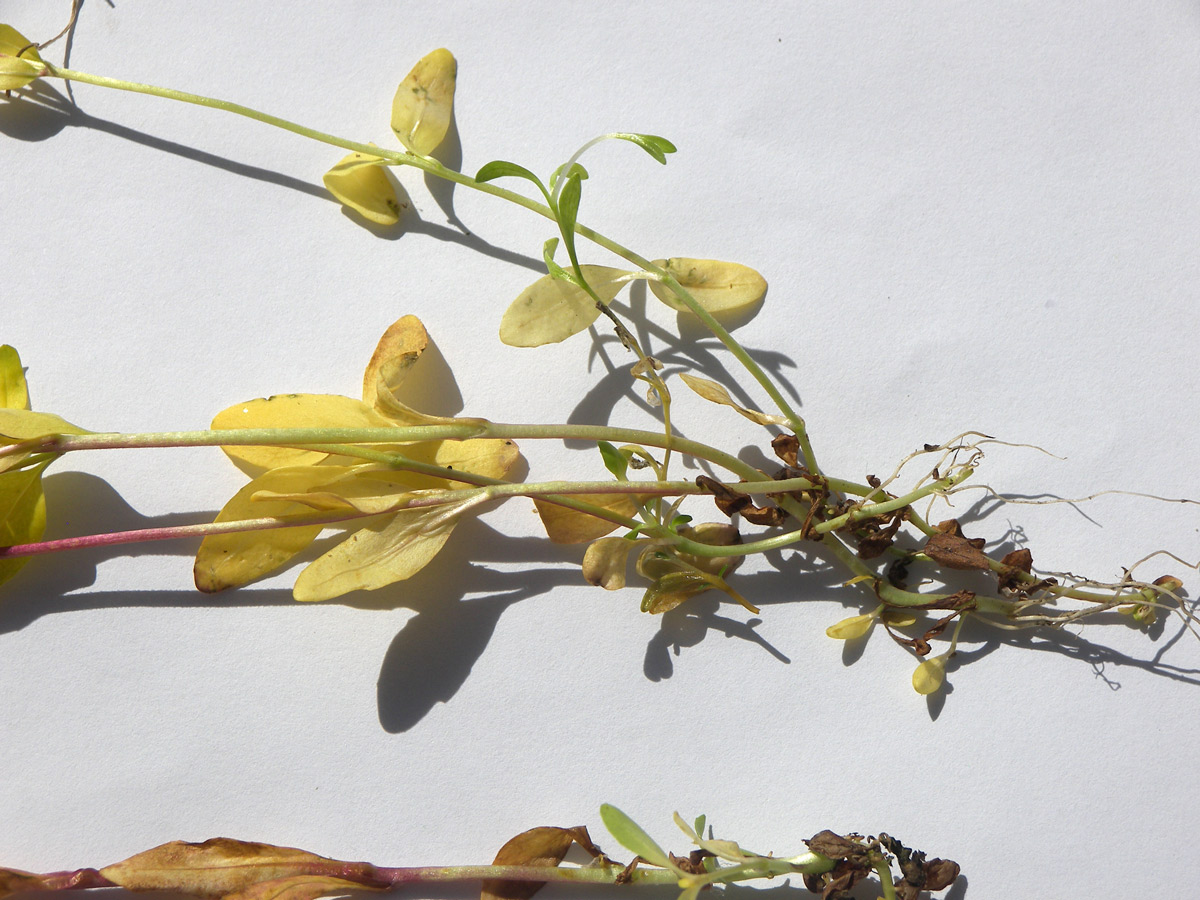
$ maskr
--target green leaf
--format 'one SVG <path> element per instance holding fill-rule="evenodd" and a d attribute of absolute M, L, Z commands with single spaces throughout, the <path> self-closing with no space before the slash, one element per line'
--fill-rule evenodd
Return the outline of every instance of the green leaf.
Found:
<path fill-rule="evenodd" d="M 614 839 L 627 849 L 654 865 L 669 869 L 673 868 L 667 853 L 638 825 L 623 812 L 614 806 L 605 803 L 600 809 L 600 815 L 603 823 Z"/>
<path fill-rule="evenodd" d="M 411 152 L 424 156 L 430 154 L 444 139 L 451 122 L 456 81 L 456 60 L 448 49 L 442 48 L 428 54 L 417 63 L 398 87 L 393 103 L 391 127 L 402 144 Z"/>
<path fill-rule="evenodd" d="M 2 345 L 0 349 L 0 408 L 23 410 L 30 409 L 28 390 L 21 362 L 17 351 L 11 345 Z"/>
<path fill-rule="evenodd" d="M 619 480 L 624 480 L 626 476 L 628 467 L 628 459 L 615 446 L 606 441 L 598 441 L 598 447 L 606 469 Z"/>
<path fill-rule="evenodd" d="M 41 480 L 42 474 L 49 462 L 28 468 L 9 471 L 0 474 L 0 546 L 9 546 L 40 541 L 44 534 L 46 523 L 45 500 Z M 28 557 L 0 558 L 0 584 L 12 578 L 28 561 Z"/>
<path fill-rule="evenodd" d="M 559 221 L 566 238 L 568 250 L 573 254 L 574 240 L 574 230 L 577 219 L 578 209 L 581 197 L 581 184 L 582 180 L 577 172 L 573 172 L 567 178 L 558 198 L 557 207 Z"/>
<path fill-rule="evenodd" d="M 518 177 L 529 181 L 536 185 L 542 193 L 548 197 L 549 193 L 546 187 L 536 174 L 524 167 L 512 162 L 500 160 L 494 160 L 481 167 L 474 177 L 476 182 L 485 183 L 501 177 Z"/>
<path fill-rule="evenodd" d="M 554 279 L 568 282 L 577 286 L 578 282 L 574 274 L 567 271 L 553 259 L 560 239 L 555 237 L 547 240 L 543 247 L 543 259 L 548 271 L 549 276 Z"/>
<path fill-rule="evenodd" d="M 571 164 L 570 173 L 578 173 L 581 179 L 585 180 L 589 177 L 589 173 L 579 162 Z M 555 169 L 550 178 L 549 185 L 553 189 L 558 180 L 563 174 L 565 163 Z"/>
<path fill-rule="evenodd" d="M 539 279 L 523 291 L 506 310 L 500 326 L 500 339 L 508 346 L 533 347 L 559 342 L 588 328 L 600 314 L 595 302 L 584 290 L 572 282 L 574 278 L 556 278 L 551 273 Z M 610 302 L 624 287 L 628 273 L 622 270 L 600 266 L 585 265 L 580 267 L 586 280 L 604 303 Z"/>
<path fill-rule="evenodd" d="M 609 136 L 615 139 L 624 140 L 636 144 L 662 164 L 666 164 L 666 154 L 676 152 L 677 148 L 668 140 L 660 136 L 635 133 L 617 133 Z"/>

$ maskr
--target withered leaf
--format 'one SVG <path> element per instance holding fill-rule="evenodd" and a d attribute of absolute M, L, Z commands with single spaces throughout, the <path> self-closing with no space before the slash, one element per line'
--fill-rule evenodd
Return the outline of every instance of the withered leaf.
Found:
<path fill-rule="evenodd" d="M 794 434 L 783 433 L 773 438 L 771 442 L 771 446 L 776 455 L 787 465 L 793 467 L 798 467 L 799 440 Z"/>
<path fill-rule="evenodd" d="M 575 840 L 577 830 L 551 826 L 543 826 L 530 829 L 510 839 L 500 850 L 493 861 L 494 865 L 554 867 L 558 866 Z M 544 886 L 544 882 L 526 881 L 506 881 L 493 879 L 484 881 L 480 900 L 527 900 Z"/>
<path fill-rule="evenodd" d="M 0 868 L 0 898 L 5 898 L 12 894 L 29 891 L 46 890 L 51 888 L 41 876 L 19 870 Z"/>
<path fill-rule="evenodd" d="M 998 573 L 998 586 L 1001 591 L 1015 589 L 1023 583 L 1019 573 L 1030 574 L 1032 565 L 1032 554 L 1028 548 L 1021 548 L 1005 555 L 1001 561 L 1005 568 Z"/>
<path fill-rule="evenodd" d="M 621 525 L 571 508 L 558 505 L 546 500 L 535 498 L 534 503 L 551 542 L 564 544 L 589 542 L 608 534 Z M 591 504 L 627 517 L 633 517 L 637 508 L 634 496 L 626 494 L 579 494 L 563 496 Z"/>
<path fill-rule="evenodd" d="M 968 539 L 959 534 L 939 532 L 929 537 L 922 550 L 937 563 L 951 569 L 964 570 L 985 570 L 989 568 L 988 558 L 982 551 L 983 539 Z"/>
<path fill-rule="evenodd" d="M 831 859 L 844 859 L 861 853 L 863 849 L 861 844 L 826 829 L 820 832 L 805 842 L 811 851 L 818 853 Z"/>
<path fill-rule="evenodd" d="M 269 880 L 256 883 L 243 890 L 225 895 L 223 900 L 318 900 L 318 898 L 342 895 L 352 891 L 373 890 L 383 890 L 381 886 L 369 885 L 336 877 L 319 875 L 299 875 Z"/>
<path fill-rule="evenodd" d="M 937 891 L 948 887 L 956 881 L 960 873 L 960 867 L 955 861 L 936 858 L 925 863 L 925 878 L 924 889 L 930 891 Z"/>
<path fill-rule="evenodd" d="M 254 842 L 244 842 L 226 838 L 215 838 L 199 843 L 177 841 L 167 843 L 100 870 L 100 874 L 117 885 L 135 891 L 154 890 L 173 891 L 203 897 L 219 897 L 242 890 L 259 882 L 290 877 L 307 872 L 318 871 L 334 862 L 306 851 Z"/>

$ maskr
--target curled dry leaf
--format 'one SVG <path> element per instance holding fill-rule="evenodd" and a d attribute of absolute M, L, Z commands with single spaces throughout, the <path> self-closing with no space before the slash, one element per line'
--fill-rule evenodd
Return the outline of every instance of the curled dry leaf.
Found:
<path fill-rule="evenodd" d="M 399 85 L 393 101 L 391 127 L 403 146 L 413 153 L 424 156 L 428 155 L 441 144 L 447 133 L 452 118 L 457 66 L 456 60 L 449 50 L 441 48 L 430 52 L 418 62 Z"/>
<path fill-rule="evenodd" d="M 665 270 L 708 312 L 715 315 L 743 311 L 761 300 L 767 288 L 767 282 L 756 270 L 741 264 L 714 260 L 683 258 L 654 260 L 653 265 Z M 677 311 L 690 312 L 687 306 L 662 282 L 649 280 L 650 289 L 657 298 Z"/>
<path fill-rule="evenodd" d="M 731 407 L 743 416 L 760 425 L 780 425 L 787 424 L 786 418 L 779 415 L 767 414 L 743 407 L 736 403 L 722 385 L 714 381 L 682 372 L 679 376 L 696 394 L 711 402 Z"/>
<path fill-rule="evenodd" d="M 640 543 L 620 537 L 603 537 L 590 544 L 585 552 L 582 565 L 582 573 L 588 583 L 610 590 L 619 590 L 625 586 L 629 554 Z"/>
<path fill-rule="evenodd" d="M 557 867 L 565 856 L 575 839 L 575 829 L 548 826 L 529 829 L 509 840 L 500 850 L 493 861 L 494 865 L 551 867 Z M 494 880 L 487 880 L 482 885 L 481 900 L 528 900 L 544 886 L 544 882 L 529 882 Z"/>
<path fill-rule="evenodd" d="M 532 347 L 559 342 L 589 327 L 600 314 L 593 299 L 581 288 L 567 281 L 547 275 L 540 278 L 521 293 L 507 309 L 501 321 L 500 338 L 507 346 Z M 604 303 L 611 302 L 624 286 L 627 271 L 603 266 L 585 265 L 580 267 L 584 278 Z"/>
<path fill-rule="evenodd" d="M 928 538 L 923 548 L 923 552 L 936 562 L 948 568 L 962 570 L 985 570 L 989 568 L 989 559 L 982 550 L 984 543 L 982 538 L 968 539 L 960 534 L 937 532 Z"/>
<path fill-rule="evenodd" d="M 209 593 L 244 585 L 277 569 L 308 547 L 324 527 L 317 524 L 206 536 L 202 542 L 194 562 L 194 578 L 198 590 Z M 270 470 L 247 484 L 228 501 L 214 520 L 219 523 L 264 517 L 291 518 L 313 515 L 313 506 L 288 498 L 338 480 L 351 471 L 345 466 L 295 466 Z"/>
<path fill-rule="evenodd" d="M 409 204 L 398 196 L 395 185 L 387 173 L 385 160 L 360 153 L 352 153 L 341 160 L 323 176 L 323 184 L 340 202 L 371 222 L 385 226 L 395 225 L 399 220 L 402 211 Z"/>
<path fill-rule="evenodd" d="M 534 503 L 551 542 L 567 544 L 589 542 L 608 534 L 622 525 L 577 510 L 555 504 L 547 500 L 535 498 Z M 575 500 L 586 502 L 626 517 L 631 517 L 637 512 L 634 498 L 626 494 L 581 494 L 562 496 Z"/>
<path fill-rule="evenodd" d="M 203 843 L 173 842 L 162 845 L 100 870 L 101 875 L 121 887 L 136 891 L 158 890 L 184 893 L 202 897 L 219 897 L 243 890 L 259 882 L 291 877 L 307 868 L 321 868 L 332 861 L 303 850 L 216 837 Z"/>

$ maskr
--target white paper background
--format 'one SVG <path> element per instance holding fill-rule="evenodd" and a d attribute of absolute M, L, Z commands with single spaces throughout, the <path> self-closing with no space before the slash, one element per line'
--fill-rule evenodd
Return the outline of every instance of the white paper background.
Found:
<path fill-rule="evenodd" d="M 964 866 L 952 897 L 1186 895 L 1198 872 L 1184 838 L 1197 826 L 1198 643 L 1172 622 L 1150 636 L 1116 625 L 1045 637 L 974 634 L 944 696 L 927 704 L 908 685 L 912 662 L 880 634 L 847 655 L 822 632 L 860 602 L 837 572 L 787 555 L 742 580 L 761 617 L 705 598 L 661 621 L 637 613 L 637 591 L 608 594 L 581 586 L 575 550 L 545 545 L 527 505 L 517 502 L 459 530 L 445 555 L 406 586 L 315 607 L 292 604 L 286 576 L 222 597 L 195 594 L 184 542 L 40 560 L 5 587 L 0 613 L 0 864 L 38 871 L 107 863 L 167 840 L 229 835 L 394 865 L 487 861 L 506 837 L 535 824 L 598 824 L 599 803 L 618 803 L 674 848 L 670 812 L 707 813 L 720 835 L 789 854 L 818 829 L 885 831 Z M 970 428 L 1048 448 L 1067 462 L 1020 450 L 991 451 L 982 477 L 1006 491 L 1072 497 L 1109 487 L 1199 498 L 1195 298 L 1200 289 L 1200 11 L 1193 2 L 815 4 L 347 3 L 148 3 L 86 4 L 71 51 L 75 68 L 232 99 L 332 133 L 388 144 L 391 93 L 418 56 L 445 45 L 460 59 L 456 123 L 464 172 L 501 157 L 547 173 L 590 136 L 615 129 L 661 132 L 680 147 L 664 169 L 628 144 L 594 150 L 581 219 L 650 256 L 691 255 L 740 260 L 761 269 L 772 285 L 763 310 L 736 333 L 796 389 L 827 472 L 884 475 L 905 452 Z M 439 409 L 514 421 L 652 421 L 622 397 L 628 360 L 604 344 L 612 375 L 584 336 L 537 353 L 501 347 L 495 334 L 504 305 L 537 275 L 547 222 L 489 199 L 403 177 L 415 207 L 406 235 L 387 240 L 355 224 L 319 187 L 340 151 L 217 112 L 79 85 L 70 114 L 0 102 L 5 228 L 2 339 L 21 350 L 36 407 L 98 430 L 203 428 L 214 412 L 240 399 L 287 391 L 355 393 L 377 335 L 400 314 L 419 313 L 455 375 L 456 390 L 431 391 Z M 204 520 L 243 480 L 217 452 L 92 453 L 58 463 L 47 481 L 53 536 Z M 1082 506 L 995 507 L 968 532 L 1030 545 L 1037 566 L 1110 578 L 1155 549 L 1197 558 L 1198 509 L 1111 496 Z M 681 397 L 678 414 L 686 432 L 740 449 L 762 438 L 724 411 Z M 524 443 L 533 478 L 600 474 L 595 452 Z M 0 19 L 41 40 L 60 28 L 69 4 L 4 0 Z M 1184 571 L 1163 561 L 1138 574 Z"/>

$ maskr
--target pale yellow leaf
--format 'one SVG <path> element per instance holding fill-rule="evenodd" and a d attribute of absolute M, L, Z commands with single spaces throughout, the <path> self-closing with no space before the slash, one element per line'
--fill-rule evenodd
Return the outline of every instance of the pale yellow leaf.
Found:
<path fill-rule="evenodd" d="M 590 584 L 600 586 L 606 590 L 618 590 L 623 588 L 626 583 L 628 560 L 631 551 L 638 547 L 639 542 L 621 537 L 602 537 L 592 542 L 585 552 L 582 565 L 582 572 L 585 579 Z"/>
<path fill-rule="evenodd" d="M 35 412 L 25 409 L 0 408 L 0 437 L 16 440 L 23 440 L 58 434 L 86 434 L 90 432 L 68 422 L 57 415 L 51 413 Z"/>
<path fill-rule="evenodd" d="M 555 543 L 581 543 L 593 541 L 622 526 L 618 523 L 611 522 L 567 507 L 556 505 L 547 500 L 534 498 L 535 506 L 550 539 Z M 627 517 L 632 517 L 636 511 L 636 504 L 629 494 L 580 494 L 563 496 L 591 504 Z"/>
<path fill-rule="evenodd" d="M 755 270 L 741 264 L 714 260 L 683 258 L 655 260 L 654 265 L 665 270 L 679 282 L 707 312 L 715 315 L 738 312 L 749 308 L 761 299 L 767 288 L 766 280 Z M 650 288 L 657 298 L 678 311 L 691 311 L 663 282 L 649 280 Z"/>
<path fill-rule="evenodd" d="M 45 72 L 45 66 L 34 44 L 9 25 L 0 25 L 0 91 L 16 90 L 25 86 L 40 77 Z"/>
<path fill-rule="evenodd" d="M 429 344 L 428 334 L 419 318 L 407 314 L 390 325 L 381 337 L 365 370 L 363 382 L 363 401 L 370 406 L 379 409 L 379 394 L 394 394 Z"/>
<path fill-rule="evenodd" d="M 317 900 L 321 898 L 368 890 L 377 891 L 384 888 L 330 876 L 305 874 L 273 879 L 253 884 L 242 890 L 225 895 L 221 900 Z"/>
<path fill-rule="evenodd" d="M 914 671 L 912 678 L 913 687 L 919 694 L 928 695 L 937 691 L 941 686 L 944 680 L 946 660 L 943 656 L 937 656 L 923 661 Z"/>
<path fill-rule="evenodd" d="M 204 592 L 213 592 L 246 584 L 278 568 L 308 547 L 324 527 L 318 524 L 206 536 L 198 550 L 194 566 L 196 588 Z M 247 484 L 228 501 L 214 521 L 225 522 L 267 517 L 288 518 L 314 515 L 310 506 L 284 498 L 257 500 L 256 495 L 272 492 L 286 495 L 305 491 L 337 480 L 349 472 L 349 468 L 336 466 L 300 466 L 272 469 Z"/>
<path fill-rule="evenodd" d="M 532 347 L 559 342 L 589 327 L 600 314 L 593 299 L 582 289 L 566 281 L 546 275 L 525 289 L 512 303 L 503 316 L 500 329 L 500 338 L 507 346 Z M 602 266 L 585 265 L 580 267 L 585 279 L 604 303 L 611 302 L 624 286 L 628 271 Z"/>
<path fill-rule="evenodd" d="M 786 418 L 779 415 L 767 414 L 743 407 L 736 403 L 722 385 L 714 381 L 682 372 L 679 377 L 696 393 L 705 399 L 721 405 L 729 406 L 745 417 L 759 425 L 780 425 L 787 424 Z"/>
<path fill-rule="evenodd" d="M 0 546 L 9 546 L 40 541 L 44 534 L 46 523 L 46 505 L 40 476 L 49 463 L 39 465 L 0 473 Z M 28 562 L 28 557 L 0 558 L 0 584 L 12 578 Z"/>
<path fill-rule="evenodd" d="M 839 621 L 826 629 L 827 636 L 837 640 L 852 640 L 862 637 L 869 631 L 875 620 L 875 616 L 870 614 L 863 614 L 850 617 Z"/>
<path fill-rule="evenodd" d="M 293 588 L 293 595 L 297 601 L 318 601 L 331 599 L 355 590 L 375 590 L 412 576 L 429 563 L 445 543 L 461 516 L 482 498 L 475 497 L 458 503 L 399 511 L 385 522 L 358 531 L 312 563 L 300 574 Z"/>
<path fill-rule="evenodd" d="M 212 423 L 212 429 L 277 428 L 391 428 L 395 424 L 361 401 L 338 395 L 289 394 L 257 399 L 234 405 L 217 414 Z M 271 468 L 314 464 L 327 457 L 325 453 L 297 448 L 264 446 L 223 446 L 223 450 L 242 469 L 252 475 Z"/>
<path fill-rule="evenodd" d="M 29 410 L 30 406 L 27 386 L 19 355 L 11 345 L 2 345 L 0 349 L 0 408 L 22 410 Z"/>
<path fill-rule="evenodd" d="M 219 897 L 241 890 L 260 882 L 292 876 L 314 866 L 328 865 L 333 861 L 302 850 L 223 838 L 216 838 L 201 843 L 173 842 L 162 845 L 100 870 L 101 875 L 121 887 L 136 891 L 168 891 L 204 897 Z"/>
<path fill-rule="evenodd" d="M 453 55 L 445 47 L 433 51 L 419 61 L 400 84 L 393 100 L 391 127 L 400 141 L 409 151 L 423 156 L 428 155 L 441 144 L 449 128 L 452 116 L 457 64 Z"/>
<path fill-rule="evenodd" d="M 907 627 L 916 623 L 917 617 L 906 610 L 890 609 L 882 612 L 882 619 L 889 625 L 895 627 Z"/>
<path fill-rule="evenodd" d="M 384 226 L 391 226 L 398 222 L 402 211 L 408 204 L 396 193 L 396 186 L 386 172 L 385 163 L 382 159 L 359 153 L 352 153 L 341 160 L 323 176 L 323 183 L 334 197 L 369 221 Z"/>

